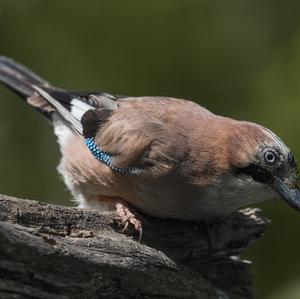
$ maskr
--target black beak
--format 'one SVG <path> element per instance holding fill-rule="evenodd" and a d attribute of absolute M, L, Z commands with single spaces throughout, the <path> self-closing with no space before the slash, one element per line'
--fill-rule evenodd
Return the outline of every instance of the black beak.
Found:
<path fill-rule="evenodd" d="M 294 185 L 286 182 L 281 179 L 277 177 L 274 177 L 273 186 L 272 186 L 276 192 L 280 195 L 282 199 L 295 209 L 299 211 L 300 211 L 300 192 L 297 186 Z"/>

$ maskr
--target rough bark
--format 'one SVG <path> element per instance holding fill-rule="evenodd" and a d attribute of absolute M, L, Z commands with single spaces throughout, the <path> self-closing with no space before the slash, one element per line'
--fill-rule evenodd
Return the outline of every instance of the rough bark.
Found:
<path fill-rule="evenodd" d="M 247 247 L 262 236 L 268 222 L 257 209 L 246 209 L 212 222 L 200 222 L 196 223 L 171 220 L 163 220 L 145 216 L 144 234 L 141 242 L 136 241 L 133 230 L 129 229 L 122 233 L 123 226 L 115 212 L 102 212 L 91 210 L 58 206 L 0 195 L 0 298 L 253 298 L 251 279 L 249 272 L 249 262 L 241 260 L 239 256 Z"/>

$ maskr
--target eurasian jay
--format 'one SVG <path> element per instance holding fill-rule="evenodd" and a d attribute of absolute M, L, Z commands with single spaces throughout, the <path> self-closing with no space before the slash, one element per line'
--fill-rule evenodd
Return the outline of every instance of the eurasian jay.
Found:
<path fill-rule="evenodd" d="M 193 221 L 213 218 L 227 214 L 244 206 L 274 198 L 280 197 L 295 209 L 300 210 L 300 194 L 296 185 L 297 179 L 297 167 L 293 154 L 280 138 L 268 129 L 254 123 L 236 120 L 216 115 L 194 102 L 168 97 L 140 97 L 118 96 L 102 92 L 78 92 L 68 91 L 53 87 L 25 67 L 8 58 L 0 56 L 0 80 L 23 98 L 29 104 L 45 115 L 52 122 L 62 156 L 58 169 L 71 192 L 80 207 L 115 208 L 127 223 L 132 222 L 137 229 L 141 231 L 141 223 L 128 208 L 132 206 L 144 213 L 157 217 Z"/>

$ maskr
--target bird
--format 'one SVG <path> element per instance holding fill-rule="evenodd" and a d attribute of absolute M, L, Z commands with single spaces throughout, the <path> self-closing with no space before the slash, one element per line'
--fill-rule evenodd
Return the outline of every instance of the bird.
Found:
<path fill-rule="evenodd" d="M 115 95 L 100 91 L 82 92 L 66 90 L 54 87 L 26 67 L 10 58 L 0 55 L 0 81 L 22 97 L 25 102 L 43 114 L 52 124 L 60 147 L 61 157 L 58 170 L 79 207 L 90 207 L 105 210 L 116 210 L 126 225 L 133 224 L 136 230 L 141 231 L 143 224 L 137 215 L 141 213 L 150 216 L 188 221 L 207 220 L 225 216 L 243 207 L 271 199 L 281 199 L 297 210 L 300 211 L 300 193 L 297 186 L 298 174 L 296 161 L 289 147 L 272 131 L 258 124 L 217 115 L 192 101 L 170 97 L 149 96 L 137 97 Z"/>

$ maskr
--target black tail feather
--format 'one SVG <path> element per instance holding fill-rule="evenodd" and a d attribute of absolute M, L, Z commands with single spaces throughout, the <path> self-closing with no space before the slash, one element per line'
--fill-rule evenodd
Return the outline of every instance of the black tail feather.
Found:
<path fill-rule="evenodd" d="M 89 134 L 94 134 L 93 129 L 94 124 L 96 129 L 101 122 L 109 117 L 113 110 L 117 109 L 116 97 L 112 95 L 98 91 L 92 92 L 76 92 L 64 90 L 50 86 L 48 82 L 38 76 L 24 66 L 7 57 L 0 56 L 0 81 L 22 97 L 30 105 L 50 119 L 52 119 L 53 113 L 57 114 L 68 125 L 75 131 L 82 134 L 83 130 L 81 119 L 83 115 L 87 111 L 95 109 L 100 109 L 101 111 L 88 114 L 84 117 L 85 126 L 88 126 L 84 133 Z"/>
<path fill-rule="evenodd" d="M 35 74 L 24 66 L 18 63 L 11 59 L 4 56 L 0 56 L 0 81 L 6 85 L 12 90 L 20 95 L 25 98 L 32 96 L 36 91 L 30 86 L 34 85 L 45 86 L 50 86 L 46 81 Z"/>

